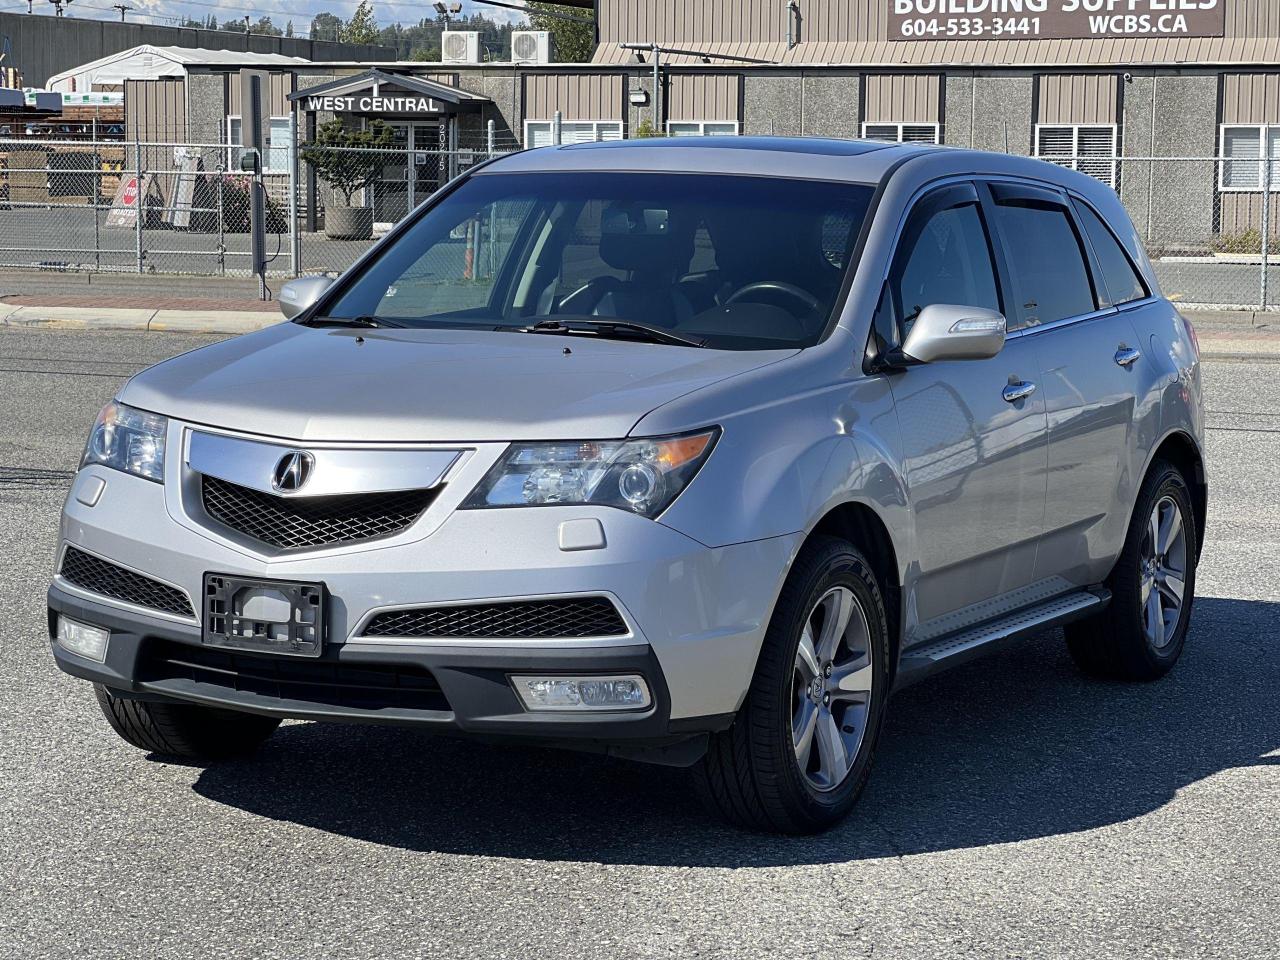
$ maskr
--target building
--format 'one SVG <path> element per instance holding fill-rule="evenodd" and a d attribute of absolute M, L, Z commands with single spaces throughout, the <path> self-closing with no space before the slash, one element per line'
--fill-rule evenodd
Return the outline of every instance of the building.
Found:
<path fill-rule="evenodd" d="M 44 87 L 49 77 L 74 67 L 143 45 L 205 49 L 222 49 L 255 54 L 281 54 L 313 61 L 346 60 L 378 60 L 394 55 L 389 48 L 373 45 L 351 44 L 217 30 L 194 29 L 141 22 L 83 19 L 74 16 L 77 6 L 71 5 L 69 16 L 59 17 L 13 12 L 0 12 L 0 54 L 4 54 L 2 66 L 16 70 L 27 87 Z M 18 4 L 6 4 L 6 11 Z"/>
<path fill-rule="evenodd" d="M 271 130 L 281 132 L 295 115 L 303 136 L 328 117 L 340 116 L 357 125 L 377 116 L 393 124 L 407 161 L 386 171 L 388 186 L 376 192 L 386 218 L 423 195 L 444 170 L 434 165 L 418 187 L 407 159 L 425 151 L 481 149 L 491 120 L 501 147 L 550 143 L 557 112 L 564 141 L 621 138 L 654 129 L 670 135 L 793 134 L 923 141 L 1046 156 L 1089 172 L 1117 188 L 1149 242 L 1196 251 L 1257 228 L 1268 169 L 1256 160 L 1266 148 L 1280 154 L 1280 0 L 596 0 L 598 47 L 590 64 L 482 62 L 460 42 L 456 62 L 438 64 L 346 62 L 269 65 Z M 129 137 L 230 142 L 238 137 L 240 60 L 210 56 L 184 66 L 180 76 L 128 79 L 124 84 Z"/>

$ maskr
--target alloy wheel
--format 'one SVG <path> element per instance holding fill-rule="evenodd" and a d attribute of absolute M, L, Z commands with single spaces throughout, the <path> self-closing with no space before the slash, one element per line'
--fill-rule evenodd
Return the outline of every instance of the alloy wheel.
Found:
<path fill-rule="evenodd" d="M 806 617 L 794 664 L 792 690 L 792 740 L 799 769 L 810 786 L 818 792 L 829 792 L 842 784 L 853 767 L 866 732 L 875 672 L 868 623 L 864 610 L 850 589 L 837 585 L 822 595 Z"/>
<path fill-rule="evenodd" d="M 1187 566 L 1187 541 L 1182 512 L 1174 497 L 1164 496 L 1156 503 L 1151 512 L 1141 550 L 1140 596 L 1143 607 L 1143 626 L 1147 639 L 1155 649 L 1162 649 L 1171 643 L 1176 633 L 1183 607 Z"/>

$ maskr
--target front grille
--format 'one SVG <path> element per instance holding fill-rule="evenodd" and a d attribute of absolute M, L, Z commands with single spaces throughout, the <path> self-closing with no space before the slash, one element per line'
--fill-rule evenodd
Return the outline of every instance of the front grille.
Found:
<path fill-rule="evenodd" d="M 64 580 L 83 589 L 124 602 L 184 617 L 194 618 L 194 611 L 186 594 L 180 590 L 91 555 L 69 545 L 63 556 L 59 572 Z"/>
<path fill-rule="evenodd" d="M 205 475 L 201 480 L 203 508 L 210 518 L 267 545 L 283 550 L 294 550 L 359 542 L 390 536 L 408 527 L 419 517 L 434 498 L 435 490 L 417 490 L 383 493 L 311 497 L 279 497 Z"/>
<path fill-rule="evenodd" d="M 426 607 L 384 612 L 374 616 L 364 629 L 363 636 L 397 638 L 480 638 L 559 639 L 618 636 L 628 634 L 628 628 L 612 602 L 602 596 L 512 602 Z"/>
<path fill-rule="evenodd" d="M 368 711 L 395 709 L 449 711 L 449 704 L 434 676 L 424 668 L 411 665 L 349 665 L 334 661 L 267 657 L 154 639 L 145 643 L 138 672 L 138 680 L 163 686 L 164 682 L 183 681 L 196 684 L 204 693 L 235 701 L 238 694 L 345 709 Z"/>

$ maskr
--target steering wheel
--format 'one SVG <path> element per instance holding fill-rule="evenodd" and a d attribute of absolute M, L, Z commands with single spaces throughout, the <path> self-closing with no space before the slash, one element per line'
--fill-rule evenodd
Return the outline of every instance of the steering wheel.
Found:
<path fill-rule="evenodd" d="M 806 307 L 806 313 L 820 313 L 822 309 L 820 301 L 807 291 L 793 284 L 780 281 L 767 280 L 749 283 L 740 288 L 733 293 L 724 301 L 725 305 L 749 298 L 753 294 L 768 292 L 773 292 L 785 294 L 798 301 Z"/>

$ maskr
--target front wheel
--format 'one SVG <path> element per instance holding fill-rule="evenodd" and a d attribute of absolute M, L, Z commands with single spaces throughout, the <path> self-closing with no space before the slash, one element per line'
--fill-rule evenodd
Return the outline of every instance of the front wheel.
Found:
<path fill-rule="evenodd" d="M 766 634 L 750 690 L 732 728 L 713 737 L 707 753 L 695 771 L 695 781 L 707 805 L 730 821 L 749 828 L 796 834 L 814 832 L 835 824 L 849 812 L 866 782 L 879 733 L 890 678 L 888 629 L 883 599 L 869 563 L 849 542 L 822 536 L 806 545 L 788 576 Z"/>
<path fill-rule="evenodd" d="M 1172 464 L 1157 462 L 1142 486 L 1122 553 L 1105 585 L 1113 592 L 1110 606 L 1097 616 L 1068 625 L 1064 630 L 1071 654 L 1082 670 L 1092 675 L 1129 680 L 1154 680 L 1166 674 L 1178 660 L 1184 647 L 1194 595 L 1198 546 L 1193 503 L 1185 478 Z"/>
<path fill-rule="evenodd" d="M 134 746 L 151 753 L 198 763 L 208 763 L 249 755 L 280 725 L 280 719 L 190 704 L 150 702 L 117 697 L 104 685 L 94 684 L 97 700 L 106 719 L 119 736 Z"/>

